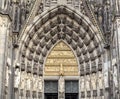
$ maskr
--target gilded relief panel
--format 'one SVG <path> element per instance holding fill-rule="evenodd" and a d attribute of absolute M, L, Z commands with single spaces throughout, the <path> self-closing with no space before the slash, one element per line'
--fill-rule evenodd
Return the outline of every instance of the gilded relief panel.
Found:
<path fill-rule="evenodd" d="M 76 58 L 74 54 L 70 48 L 70 47 L 65 44 L 65 43 L 61 41 L 61 42 L 58 43 L 52 50 L 49 54 L 46 61 L 44 71 L 44 75 L 49 76 L 56 76 L 60 75 L 69 76 L 77 76 L 78 74 L 78 66 Z"/>

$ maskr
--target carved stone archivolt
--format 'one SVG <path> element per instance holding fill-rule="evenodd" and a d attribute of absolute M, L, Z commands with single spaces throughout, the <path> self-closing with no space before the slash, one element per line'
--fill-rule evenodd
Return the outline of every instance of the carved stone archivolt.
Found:
<path fill-rule="evenodd" d="M 22 35 L 25 36 L 22 38 L 26 37 L 23 44 L 20 41 L 19 51 L 23 52 L 19 55 L 21 58 L 21 74 L 20 89 L 24 89 L 24 86 L 28 91 L 31 87 L 32 88 L 34 92 L 37 88 L 37 90 L 40 94 L 39 94 L 41 98 L 41 96 L 43 91 L 43 87 L 40 85 L 43 85 L 43 81 L 42 76 L 44 75 L 59 75 L 79 75 L 80 71 L 80 76 L 83 77 L 81 83 L 81 84 L 85 86 L 81 86 L 82 89 L 86 88 L 87 91 L 90 91 L 92 84 L 91 86 L 90 79 L 91 71 L 92 67 L 90 62 L 93 61 L 98 58 L 98 54 L 100 50 L 97 50 L 101 48 L 100 42 L 101 40 L 97 38 L 96 33 L 95 35 L 96 30 L 90 21 L 83 15 L 76 12 L 64 6 L 59 6 L 42 15 L 42 13 L 40 18 L 36 19 L 36 21 L 32 26 L 31 24 L 31 29 L 28 28 L 29 31 L 26 30 L 26 34 Z M 61 47 L 67 50 L 68 52 L 71 48 L 71 51 L 75 53 L 74 54 L 68 53 L 70 52 L 57 53 L 58 55 L 54 52 L 57 49 L 61 50 L 60 49 L 58 45 L 55 50 L 52 51 L 54 53 L 50 53 L 53 47 L 53 50 L 60 40 L 66 43 L 70 48 L 70 49 L 65 46 Z M 54 58 L 60 59 L 59 58 L 60 56 L 63 58 L 72 58 L 72 62 L 71 59 L 61 60 L 66 64 L 57 63 L 60 62 Z M 64 99 L 64 91 L 60 91 L 60 97 Z M 30 81 L 29 82 L 34 83 L 33 87 L 30 83 L 29 84 L 25 85 L 25 81 L 26 83 L 28 79 Z M 78 65 L 78 64 L 82 64 L 80 66 L 80 70 L 79 70 Z M 49 54 L 52 54 L 50 55 L 53 59 L 51 61 L 51 57 L 49 57 Z M 68 71 L 69 69 L 69 74 L 64 74 Z M 29 74 L 33 75 L 31 77 L 33 78 L 30 78 Z M 32 62 L 30 63 L 28 65 L 28 62 Z M 86 80 L 86 82 L 83 81 Z M 52 70 L 52 74 L 51 73 Z"/>

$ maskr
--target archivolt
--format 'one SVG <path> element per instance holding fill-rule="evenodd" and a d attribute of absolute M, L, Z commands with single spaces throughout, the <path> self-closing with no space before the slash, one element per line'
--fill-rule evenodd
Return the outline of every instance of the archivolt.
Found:
<path fill-rule="evenodd" d="M 87 17 L 79 12 L 76 12 L 76 11 L 65 6 L 59 6 L 55 8 L 36 16 L 32 24 L 26 28 L 26 30 L 24 34 L 22 34 L 21 38 L 19 40 L 20 44 L 18 54 L 19 52 L 18 57 L 22 57 L 20 60 L 22 61 L 21 64 L 21 69 L 25 70 L 25 64 L 27 67 L 27 71 L 31 72 L 31 69 L 32 67 L 31 64 L 38 64 L 42 67 L 44 62 L 44 60 L 51 47 L 58 41 L 62 39 L 63 40 L 65 41 L 72 47 L 76 54 L 78 58 L 80 64 L 82 64 L 84 62 L 92 61 L 101 56 L 101 49 L 100 51 L 103 41 L 102 43 L 102 38 L 98 33 L 97 29 L 92 24 Z M 36 65 L 32 65 L 34 66 L 33 69 L 37 68 Z M 23 61 L 26 59 L 27 63 Z M 30 64 L 30 62 L 34 62 L 32 63 Z"/>

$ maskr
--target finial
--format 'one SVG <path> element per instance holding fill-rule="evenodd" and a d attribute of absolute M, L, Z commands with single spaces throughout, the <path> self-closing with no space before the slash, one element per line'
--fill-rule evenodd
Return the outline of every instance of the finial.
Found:
<path fill-rule="evenodd" d="M 64 75 L 64 71 L 63 66 L 64 65 L 60 64 L 60 75 L 63 76 Z"/>

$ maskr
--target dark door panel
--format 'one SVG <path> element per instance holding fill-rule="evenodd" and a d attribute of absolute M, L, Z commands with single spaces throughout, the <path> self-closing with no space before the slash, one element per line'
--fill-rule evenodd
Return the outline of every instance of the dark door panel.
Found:
<path fill-rule="evenodd" d="M 45 99 L 58 99 L 58 94 L 56 93 L 57 94 L 53 93 L 55 94 L 51 93 L 52 94 L 48 93 L 50 94 L 45 94 Z"/>
<path fill-rule="evenodd" d="M 70 93 L 69 94 L 65 94 L 65 99 L 78 99 L 78 94 Z"/>

